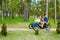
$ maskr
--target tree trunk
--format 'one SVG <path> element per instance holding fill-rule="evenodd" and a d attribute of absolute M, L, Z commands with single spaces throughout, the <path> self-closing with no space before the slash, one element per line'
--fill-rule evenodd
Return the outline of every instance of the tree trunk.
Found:
<path fill-rule="evenodd" d="M 42 0 L 42 15 L 44 15 L 44 0 Z"/>
<path fill-rule="evenodd" d="M 4 15 L 3 17 L 4 11 L 4 0 L 2 0 L 2 21 L 3 23 Z"/>
<path fill-rule="evenodd" d="M 54 13 L 55 17 L 54 18 L 54 23 L 56 23 L 56 0 L 54 2 L 54 10 L 55 8 Z"/>
<path fill-rule="evenodd" d="M 8 11 L 6 11 L 6 18 L 8 15 Z"/>
<path fill-rule="evenodd" d="M 28 15 L 27 8 L 24 3 L 24 20 L 27 21 L 28 19 Z"/>
<path fill-rule="evenodd" d="M 24 19 L 26 22 L 29 18 L 30 13 L 29 15 L 30 11 L 29 13 L 30 10 L 29 4 L 28 2 L 27 4 L 28 0 L 24 0 Z"/>
<path fill-rule="evenodd" d="M 12 1 L 10 0 L 10 5 L 9 3 L 10 7 L 10 19 L 14 18 L 13 17 L 12 10 Z"/>
<path fill-rule="evenodd" d="M 48 18 L 48 0 L 46 0 L 46 14 Z"/>

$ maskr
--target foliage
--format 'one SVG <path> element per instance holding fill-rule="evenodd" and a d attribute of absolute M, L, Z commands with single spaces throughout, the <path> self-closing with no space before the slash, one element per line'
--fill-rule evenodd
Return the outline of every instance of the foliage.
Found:
<path fill-rule="evenodd" d="M 39 34 L 39 30 L 37 29 L 33 30 L 35 31 L 35 35 L 38 35 Z"/>
<path fill-rule="evenodd" d="M 2 0 L 0 0 L 0 10 L 2 5 Z"/>
<path fill-rule="evenodd" d="M 2 0 L 0 0 L 0 3 L 2 3 Z"/>
<path fill-rule="evenodd" d="M 56 28 L 57 26 L 57 22 L 55 25 L 54 20 L 53 18 L 49 18 L 49 22 L 51 26 L 51 27 Z"/>
<path fill-rule="evenodd" d="M 4 15 L 6 13 L 8 16 L 9 11 L 10 13 L 10 8 L 12 8 L 12 14 L 15 18 L 16 14 L 21 15 L 21 14 L 24 15 L 24 4 L 25 4 L 23 0 L 14 0 L 8 1 L 10 0 L 3 0 L 5 1 L 4 4 L 4 13 L 5 11 Z M 42 0 L 37 2 L 32 2 L 31 0 L 27 0 L 26 4 L 27 2 L 27 5 L 26 6 L 31 8 L 29 10 L 31 11 L 27 11 L 31 13 L 28 15 L 35 15 L 36 14 L 41 15 L 45 15 L 46 13 L 46 0 Z M 49 16 L 50 18 L 54 18 L 54 0 L 47 0 L 49 1 L 48 10 Z M 59 17 L 60 13 L 59 14 L 60 10 L 59 11 L 60 8 L 59 7 L 60 1 L 56 0 L 57 4 L 56 2 L 57 6 L 56 9 L 57 7 L 57 17 Z M 12 3 L 12 7 L 10 7 L 10 3 Z M 8 13 L 5 12 L 7 11 Z M 2 0 L 0 0 L 0 1 L 1 1 Z M 9 13 L 9 15 L 10 15 L 10 14 Z M 19 15 L 19 17 L 20 17 L 20 16 Z"/>
<path fill-rule="evenodd" d="M 3 36 L 4 34 L 4 37 L 7 33 L 7 28 L 6 23 L 3 23 L 1 32 Z"/>
<path fill-rule="evenodd" d="M 56 30 L 58 35 L 59 33 L 60 35 L 60 21 L 58 21 L 58 25 Z"/>

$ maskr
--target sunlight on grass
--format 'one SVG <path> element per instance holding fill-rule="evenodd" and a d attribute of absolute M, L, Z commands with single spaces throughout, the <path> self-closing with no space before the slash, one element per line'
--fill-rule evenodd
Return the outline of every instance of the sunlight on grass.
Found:
<path fill-rule="evenodd" d="M 60 40 L 60 35 L 58 33 L 57 35 L 55 31 L 50 32 L 46 31 L 41 30 L 43 31 L 40 31 L 38 35 L 36 35 L 35 36 L 34 31 L 8 31 L 7 37 L 6 35 L 5 37 L 0 34 L 0 40 Z"/>
<path fill-rule="evenodd" d="M 49 24 L 50 22 L 51 27 L 56 28 L 57 26 L 57 22 L 55 25 L 54 20 L 55 19 L 49 19 Z"/>
<path fill-rule="evenodd" d="M 26 22 L 25 23 L 24 18 L 20 17 L 15 17 L 15 18 L 11 20 L 10 17 L 6 17 L 5 19 L 4 17 L 4 22 L 9 25 L 8 27 L 12 26 L 10 27 L 14 27 L 18 28 L 16 27 L 21 28 L 19 27 L 23 28 L 27 28 L 29 24 L 29 23 L 34 22 L 34 18 L 28 18 L 30 19 Z M 58 25 L 54 23 L 54 19 L 50 18 L 52 19 L 49 19 L 49 24 L 50 22 L 51 27 L 56 28 L 57 26 Z M 0 22 L 1 25 L 1 20 Z M 1 19 L 1 16 L 0 18 Z"/>

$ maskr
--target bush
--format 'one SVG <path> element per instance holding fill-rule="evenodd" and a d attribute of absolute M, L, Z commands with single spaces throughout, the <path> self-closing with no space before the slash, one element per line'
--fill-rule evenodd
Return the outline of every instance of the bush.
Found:
<path fill-rule="evenodd" d="M 58 25 L 56 30 L 58 35 L 59 33 L 60 35 L 60 22 L 59 20 Z"/>
<path fill-rule="evenodd" d="M 38 35 L 38 30 L 35 30 L 35 35 Z"/>
<path fill-rule="evenodd" d="M 35 31 L 35 35 L 38 35 L 39 33 L 39 29 L 37 27 L 33 30 Z"/>
<path fill-rule="evenodd" d="M 5 36 L 6 34 L 7 36 L 7 28 L 6 23 L 3 23 L 2 27 L 1 34 Z"/>

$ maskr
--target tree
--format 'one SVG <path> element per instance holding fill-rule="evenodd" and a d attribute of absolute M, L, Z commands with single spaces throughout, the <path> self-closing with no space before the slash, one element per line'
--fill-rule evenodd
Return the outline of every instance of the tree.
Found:
<path fill-rule="evenodd" d="M 48 11 L 49 15 L 48 14 L 49 18 L 54 18 L 54 1 L 52 0 L 49 1 L 49 5 L 48 8 L 49 6 L 48 10 L 50 11 Z"/>
<path fill-rule="evenodd" d="M 0 0 L 0 11 L 2 11 L 2 0 Z M 1 13 L 0 13 L 1 14 Z M 1 15 L 0 16 L 1 16 Z"/>
<path fill-rule="evenodd" d="M 29 2 L 31 1 L 27 0 L 24 0 L 24 19 L 26 22 L 29 18 L 29 9 L 30 11 Z"/>
<path fill-rule="evenodd" d="M 10 18 L 11 20 L 13 18 L 12 7 L 12 0 L 9 0 L 10 12 L 9 10 Z"/>
<path fill-rule="evenodd" d="M 46 14 L 48 17 L 48 0 L 46 0 Z"/>
<path fill-rule="evenodd" d="M 0 7 L 2 4 L 2 0 L 0 0 Z"/>
<path fill-rule="evenodd" d="M 58 19 L 60 19 L 60 4 L 59 6 L 60 2 L 59 0 L 56 0 L 56 5 L 57 3 L 56 7 L 56 11 L 57 15 L 56 13 Z"/>
<path fill-rule="evenodd" d="M 4 14 L 7 18 L 8 14 L 8 6 L 9 0 L 5 0 L 4 5 Z"/>
<path fill-rule="evenodd" d="M 4 15 L 3 17 L 4 11 L 4 0 L 2 0 L 2 21 L 3 23 Z"/>
<path fill-rule="evenodd" d="M 56 0 L 54 2 L 54 10 L 55 8 L 54 13 L 55 17 L 54 20 L 55 24 L 56 22 Z"/>
<path fill-rule="evenodd" d="M 17 11 L 19 15 L 20 18 L 20 15 L 23 15 L 24 9 L 24 1 L 23 0 L 19 0 L 17 8 L 18 10 Z"/>

